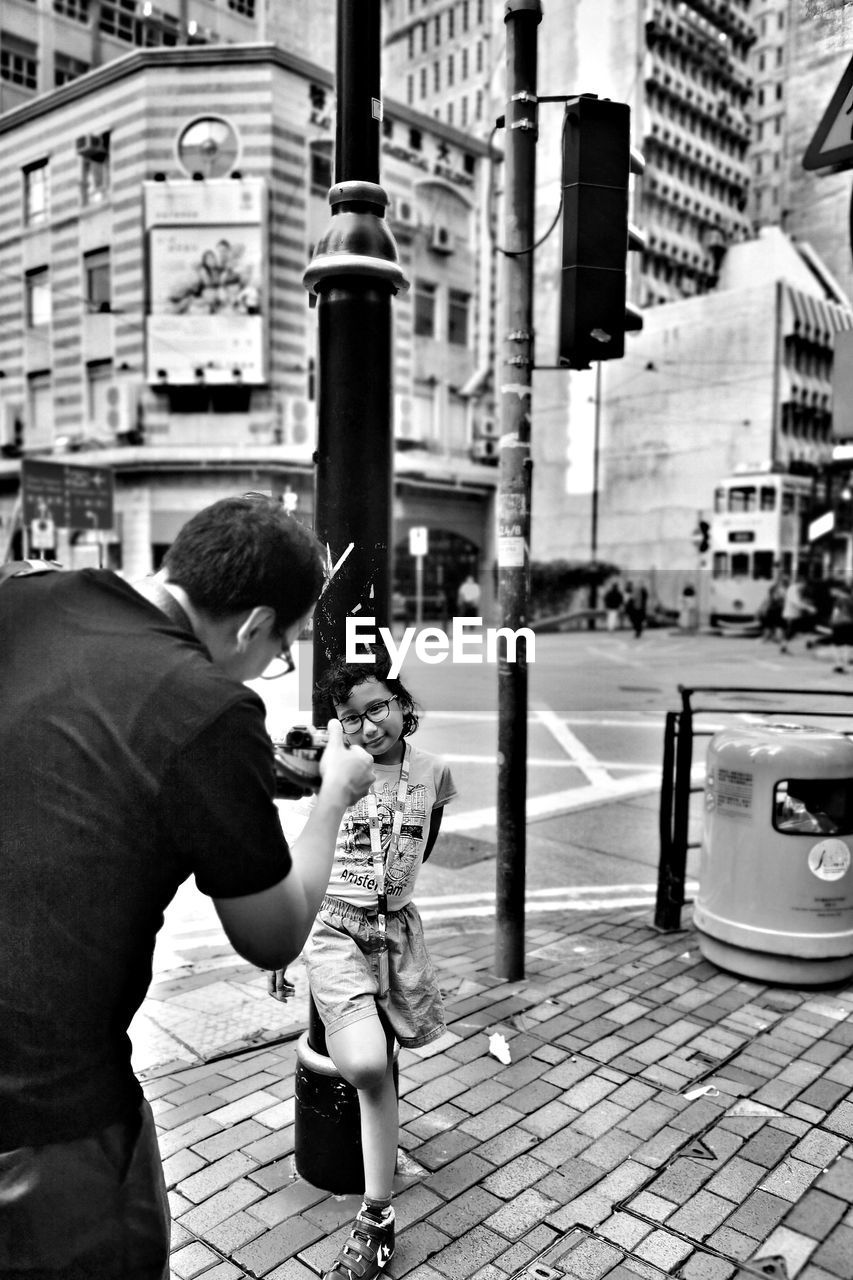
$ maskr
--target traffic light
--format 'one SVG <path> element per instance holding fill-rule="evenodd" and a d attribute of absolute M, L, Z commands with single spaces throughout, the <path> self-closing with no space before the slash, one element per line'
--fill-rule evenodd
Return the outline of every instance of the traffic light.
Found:
<path fill-rule="evenodd" d="M 626 302 L 628 249 L 643 249 L 643 236 L 629 224 L 629 174 L 642 172 L 644 161 L 630 146 L 630 108 L 624 104 L 583 94 L 567 102 L 563 144 L 563 234 L 559 354 L 560 363 L 572 369 L 587 369 L 593 361 L 621 358 L 624 354 L 624 333 L 642 329 L 642 314 Z"/>
<path fill-rule="evenodd" d="M 698 520 L 696 529 L 693 535 L 693 540 L 698 552 L 703 555 L 708 551 L 710 543 L 710 525 L 706 520 Z"/>

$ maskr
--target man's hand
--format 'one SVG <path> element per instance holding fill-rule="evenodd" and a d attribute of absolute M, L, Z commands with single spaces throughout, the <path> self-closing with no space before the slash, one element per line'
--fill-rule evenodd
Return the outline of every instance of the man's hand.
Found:
<path fill-rule="evenodd" d="M 339 802 L 346 808 L 353 804 L 368 792 L 375 778 L 372 756 L 359 746 L 347 746 L 344 741 L 343 730 L 338 720 L 332 718 L 328 723 L 329 740 L 320 763 L 321 782 L 320 796 Z"/>

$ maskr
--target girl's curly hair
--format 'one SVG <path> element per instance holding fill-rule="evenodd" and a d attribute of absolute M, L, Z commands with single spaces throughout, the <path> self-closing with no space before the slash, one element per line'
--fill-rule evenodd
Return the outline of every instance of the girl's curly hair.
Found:
<path fill-rule="evenodd" d="M 365 650 L 374 655 L 374 663 L 348 663 L 340 657 L 334 660 L 316 686 L 317 695 L 326 703 L 329 716 L 335 716 L 335 705 L 347 701 L 354 688 L 372 678 L 383 683 L 396 698 L 403 715 L 403 736 L 408 737 L 417 729 L 419 722 L 419 707 L 400 679 L 389 674 L 392 663 L 390 655 L 383 645 L 367 645 Z"/>

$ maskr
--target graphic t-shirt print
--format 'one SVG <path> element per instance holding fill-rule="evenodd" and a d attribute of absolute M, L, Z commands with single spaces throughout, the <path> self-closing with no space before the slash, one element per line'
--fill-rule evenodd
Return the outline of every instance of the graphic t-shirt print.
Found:
<path fill-rule="evenodd" d="M 426 821 L 427 788 L 423 783 L 408 788 L 399 838 L 392 849 L 392 834 L 396 803 L 397 785 L 388 782 L 374 792 L 380 824 L 381 845 L 385 859 L 385 889 L 390 902 L 400 896 L 416 870 L 423 844 Z M 368 799 L 362 798 L 351 808 L 342 828 L 342 840 L 339 845 L 340 877 L 344 883 L 376 893 L 377 889 L 370 843 Z"/>

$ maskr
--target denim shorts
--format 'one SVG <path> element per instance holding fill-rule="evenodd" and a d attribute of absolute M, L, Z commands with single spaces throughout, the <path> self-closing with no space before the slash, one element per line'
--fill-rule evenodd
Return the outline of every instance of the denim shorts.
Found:
<path fill-rule="evenodd" d="M 436 975 L 425 945 L 420 915 L 413 903 L 388 913 L 386 933 L 389 964 L 389 991 L 385 997 L 379 998 L 377 951 L 380 937 L 376 909 L 358 907 L 328 896 L 323 900 L 303 954 L 311 993 L 326 1030 L 330 1034 L 354 1022 L 377 1014 L 402 1047 L 415 1048 L 427 1044 L 445 1032 L 443 1005 Z"/>

